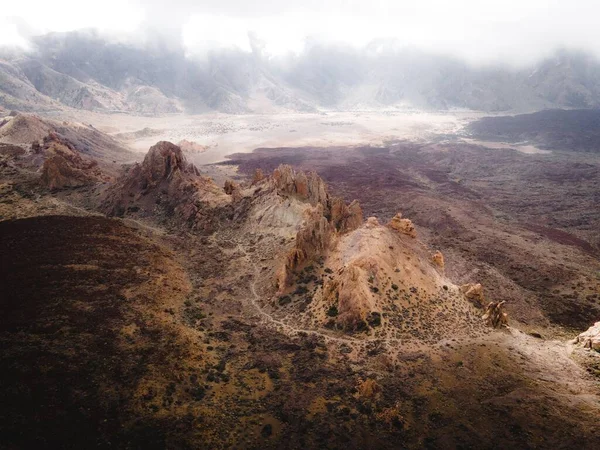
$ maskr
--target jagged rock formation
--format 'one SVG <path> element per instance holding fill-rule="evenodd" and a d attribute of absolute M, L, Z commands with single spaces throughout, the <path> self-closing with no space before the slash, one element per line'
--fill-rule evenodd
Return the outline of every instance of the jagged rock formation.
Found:
<path fill-rule="evenodd" d="M 310 303 L 311 313 L 320 318 L 322 325 L 357 331 L 371 330 L 384 333 L 386 329 L 403 329 L 413 337 L 426 330 L 428 338 L 447 332 L 446 327 L 455 329 L 459 333 L 464 333 L 464 315 L 467 310 L 472 321 L 481 324 L 472 306 L 452 283 L 447 280 L 431 258 L 431 253 L 419 242 L 407 234 L 398 232 L 395 228 L 380 224 L 376 218 L 370 216 L 364 224 L 354 230 L 339 236 L 324 254 L 321 266 L 323 271 L 322 288 L 318 287 Z M 402 318 L 388 322 L 392 311 L 402 311 Z M 449 315 L 447 306 L 451 304 L 455 312 Z M 419 309 L 419 319 L 409 312 Z M 421 328 L 421 331 L 408 331 L 409 327 Z"/>
<path fill-rule="evenodd" d="M 417 235 L 413 224 L 411 220 L 403 218 L 401 213 L 397 213 L 390 221 L 388 224 L 389 227 L 399 232 L 407 235 L 415 239 Z"/>
<path fill-rule="evenodd" d="M 332 240 L 333 228 L 325 216 L 322 204 L 317 204 L 317 206 L 307 212 L 307 217 L 304 225 L 297 234 L 294 247 L 290 250 L 280 271 L 278 277 L 278 282 L 279 290 L 282 291 L 290 285 L 294 273 L 302 264 L 323 253 L 329 246 Z"/>
<path fill-rule="evenodd" d="M 42 174 L 40 180 L 42 184 L 50 189 L 61 189 L 71 187 L 78 187 L 97 182 L 106 179 L 98 167 L 97 161 L 82 158 L 72 144 L 51 132 L 44 140 L 43 151 L 46 157 L 42 167 Z"/>
<path fill-rule="evenodd" d="M 141 177 L 143 189 L 150 188 L 165 180 L 172 180 L 173 178 L 180 177 L 186 174 L 199 176 L 199 172 L 194 165 L 188 163 L 182 153 L 181 148 L 167 141 L 160 141 L 155 146 L 151 147 L 141 166 Z"/>
<path fill-rule="evenodd" d="M 500 302 L 490 302 L 487 307 L 485 313 L 482 318 L 486 325 L 493 328 L 497 328 L 504 327 L 508 326 L 508 322 L 507 315 L 504 311 L 504 307 L 505 301 Z"/>
<path fill-rule="evenodd" d="M 279 193 L 287 195 L 296 195 L 300 198 L 307 201 L 313 205 L 319 203 L 328 209 L 328 196 L 325 184 L 321 178 L 314 172 L 310 172 L 307 174 L 303 172 L 296 172 L 290 165 L 281 165 L 273 172 L 272 179 Z"/>
<path fill-rule="evenodd" d="M 586 348 L 594 350 L 600 352 L 600 321 L 597 322 L 587 330 L 579 335 L 574 339 L 573 343 Z"/>
<path fill-rule="evenodd" d="M 341 198 L 335 197 L 331 201 L 331 220 L 336 229 L 340 232 L 343 233 L 351 231 L 359 227 L 363 222 L 363 213 L 359 203 L 356 199 L 348 205 Z"/>
<path fill-rule="evenodd" d="M 443 254 L 438 250 L 432 256 L 432 262 L 443 270 L 445 267 L 445 263 Z"/>
<path fill-rule="evenodd" d="M 315 173 L 296 172 L 290 165 L 281 165 L 274 171 L 270 180 L 278 195 L 297 198 L 311 205 L 305 212 L 305 220 L 296 236 L 294 247 L 290 250 L 285 258 L 285 262 L 278 273 L 277 284 L 281 293 L 291 284 L 294 272 L 305 263 L 324 253 L 335 239 L 336 234 L 343 234 L 358 228 L 362 223 L 363 219 L 362 210 L 358 202 L 354 200 L 349 206 L 340 198 L 329 197 L 324 181 Z"/>
<path fill-rule="evenodd" d="M 197 168 L 186 160 L 180 148 L 170 142 L 162 141 L 151 147 L 142 164 L 136 164 L 106 193 L 102 208 L 109 215 L 122 216 L 129 213 L 148 215 L 162 211 L 164 216 L 183 222 L 194 229 L 208 231 L 216 224 L 217 216 L 209 209 L 225 206 L 231 202 L 231 197 L 223 192 L 212 180 L 201 176 Z"/>
<path fill-rule="evenodd" d="M 485 304 L 485 298 L 483 293 L 483 289 L 482 285 L 478 283 L 477 284 L 469 283 L 460 286 L 460 291 L 464 294 L 466 298 L 474 302 L 478 306 L 483 307 Z"/>
<path fill-rule="evenodd" d="M 325 304 L 335 308 L 337 312 L 337 316 L 335 320 L 338 325 L 346 329 L 359 329 L 364 327 L 366 317 L 376 307 L 373 303 L 368 281 L 372 274 L 377 271 L 377 266 L 367 259 L 357 260 L 357 261 L 350 265 L 343 267 L 337 272 L 336 277 L 325 285 L 323 291 L 323 299 Z"/>

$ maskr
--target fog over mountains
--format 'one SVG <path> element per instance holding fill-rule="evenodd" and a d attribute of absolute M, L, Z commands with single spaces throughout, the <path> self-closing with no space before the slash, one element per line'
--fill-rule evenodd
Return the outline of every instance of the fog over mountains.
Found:
<path fill-rule="evenodd" d="M 504 111 L 523 112 L 549 108 L 595 108 L 600 106 L 600 60 L 585 52 L 561 50 L 527 67 L 516 68 L 508 65 L 472 65 L 458 58 L 409 49 L 385 40 L 374 41 L 362 48 L 314 42 L 299 54 L 271 57 L 263 55 L 260 45 L 250 34 L 252 52 L 231 48 L 214 49 L 201 56 L 188 56 L 182 48 L 159 44 L 143 46 L 110 41 L 95 32 L 79 31 L 66 33 L 54 33 L 35 37 L 29 50 L 5 49 L 0 52 L 0 105 L 8 109 L 50 111 L 67 107 L 87 110 L 128 112 L 146 114 L 219 112 L 232 113 L 403 108 L 438 110 L 460 108 L 494 112 Z"/>

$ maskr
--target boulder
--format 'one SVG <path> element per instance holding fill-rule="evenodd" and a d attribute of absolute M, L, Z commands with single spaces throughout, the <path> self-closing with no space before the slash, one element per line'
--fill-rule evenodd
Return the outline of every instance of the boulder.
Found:
<path fill-rule="evenodd" d="M 397 213 L 390 221 L 388 224 L 389 227 L 403 234 L 405 234 L 413 238 L 417 236 L 415 228 L 411 220 L 402 218 L 402 213 Z"/>
<path fill-rule="evenodd" d="M 578 335 L 575 339 L 573 343 L 578 345 L 584 348 L 592 349 L 600 352 L 600 321 L 597 322 L 586 331 Z"/>

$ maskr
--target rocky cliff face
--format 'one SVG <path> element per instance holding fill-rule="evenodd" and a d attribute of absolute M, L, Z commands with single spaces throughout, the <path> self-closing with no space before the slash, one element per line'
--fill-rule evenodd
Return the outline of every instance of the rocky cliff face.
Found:
<path fill-rule="evenodd" d="M 272 179 L 274 184 L 280 193 L 284 195 L 296 195 L 300 198 L 307 201 L 313 205 L 320 203 L 324 208 L 327 213 L 329 209 L 329 198 L 325 184 L 321 178 L 315 172 L 310 172 L 307 174 L 303 172 L 296 172 L 290 165 L 281 165 L 273 172 Z"/>
<path fill-rule="evenodd" d="M 359 227 L 363 222 L 362 210 L 358 202 L 354 200 L 350 205 L 346 205 L 343 199 L 331 197 L 328 193 L 325 183 L 316 173 L 296 172 L 290 165 L 280 165 L 273 173 L 270 179 L 272 184 L 280 196 L 292 196 L 310 205 L 306 210 L 304 222 L 297 233 L 294 246 L 289 252 L 278 275 L 278 285 L 281 292 L 285 290 L 292 282 L 293 274 L 304 264 L 324 254 L 335 240 L 337 235 L 346 233 Z"/>
<path fill-rule="evenodd" d="M 343 233 L 351 231 L 359 227 L 363 222 L 363 212 L 357 200 L 352 201 L 348 206 L 342 198 L 334 197 L 331 201 L 331 220 L 337 231 Z"/>
<path fill-rule="evenodd" d="M 231 198 L 210 179 L 201 176 L 197 168 L 192 164 L 188 163 L 183 154 L 181 148 L 169 142 L 162 141 L 151 147 L 142 164 L 136 164 L 111 187 L 105 195 L 102 208 L 109 215 L 122 216 L 131 214 L 138 215 L 147 215 L 156 214 L 161 215 L 166 219 L 174 219 L 198 230 L 209 231 L 219 221 L 211 209 L 222 207 L 231 203 Z"/>

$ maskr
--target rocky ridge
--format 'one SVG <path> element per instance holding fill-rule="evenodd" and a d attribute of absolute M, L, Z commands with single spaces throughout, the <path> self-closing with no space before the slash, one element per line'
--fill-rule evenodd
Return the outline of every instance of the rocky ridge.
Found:
<path fill-rule="evenodd" d="M 217 221 L 210 209 L 223 207 L 231 203 L 231 198 L 209 178 L 203 177 L 195 166 L 187 161 L 180 147 L 166 141 L 162 141 L 151 147 L 142 163 L 136 163 L 104 194 L 101 209 L 111 216 L 137 215 L 144 216 L 159 214 L 166 218 L 172 217 L 177 221 L 197 230 L 210 231 Z"/>

